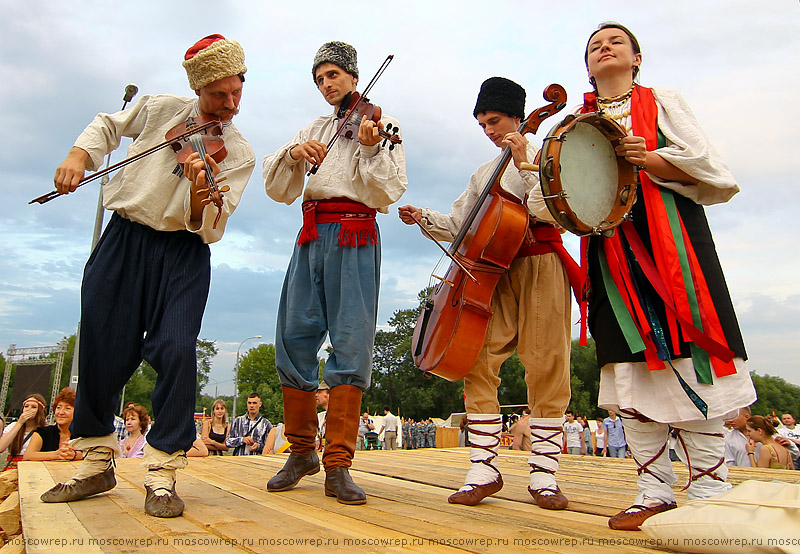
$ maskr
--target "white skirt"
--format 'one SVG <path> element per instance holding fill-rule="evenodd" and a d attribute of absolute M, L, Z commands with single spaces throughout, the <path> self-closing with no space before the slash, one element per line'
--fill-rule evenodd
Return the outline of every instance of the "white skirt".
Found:
<path fill-rule="evenodd" d="M 666 369 L 650 371 L 645 362 L 627 363 L 606 364 L 601 369 L 598 404 L 601 408 L 610 409 L 635 410 L 654 421 L 664 423 L 675 423 L 705 419 L 683 389 L 677 377 L 668 365 Z M 726 417 L 740 408 L 751 405 L 756 399 L 756 394 L 750 375 L 742 358 L 734 358 L 736 374 L 724 377 L 713 377 L 714 385 L 698 384 L 691 358 L 680 358 L 672 362 L 676 369 L 686 382 L 708 406 L 707 419 Z"/>

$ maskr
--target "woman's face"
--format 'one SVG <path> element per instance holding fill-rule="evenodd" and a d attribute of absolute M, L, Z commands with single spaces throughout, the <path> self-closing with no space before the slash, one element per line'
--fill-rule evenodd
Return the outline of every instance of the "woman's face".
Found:
<path fill-rule="evenodd" d="M 22 406 L 23 411 L 29 410 L 34 412 L 35 415 L 38 412 L 40 405 L 38 401 L 32 398 L 25 400 Z"/>
<path fill-rule="evenodd" d="M 130 412 L 126 415 L 125 422 L 126 430 L 130 433 L 141 432 L 141 426 L 139 417 L 136 412 Z"/>
<path fill-rule="evenodd" d="M 755 442 L 762 442 L 765 436 L 763 432 L 758 429 L 754 429 L 748 425 L 746 426 L 747 436 Z"/>
<path fill-rule="evenodd" d="M 73 417 L 74 407 L 66 402 L 59 402 L 55 408 L 55 418 L 57 425 L 61 426 L 68 425 L 72 422 Z"/>
<path fill-rule="evenodd" d="M 641 64 L 641 54 L 634 53 L 632 42 L 625 32 L 617 28 L 608 28 L 597 32 L 591 39 L 587 48 L 588 55 L 587 60 L 588 77 L 593 78 L 612 76 L 621 72 L 629 75 L 633 80 L 633 67 Z"/>
<path fill-rule="evenodd" d="M 227 412 L 226 406 L 223 404 L 216 404 L 213 408 L 213 413 L 217 418 L 222 419 L 223 417 Z"/>

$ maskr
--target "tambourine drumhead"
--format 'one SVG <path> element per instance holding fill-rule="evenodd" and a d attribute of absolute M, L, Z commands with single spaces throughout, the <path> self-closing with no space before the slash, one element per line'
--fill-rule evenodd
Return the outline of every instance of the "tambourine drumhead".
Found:
<path fill-rule="evenodd" d="M 583 235 L 608 231 L 620 223 L 635 202 L 636 179 L 634 166 L 616 155 L 614 148 L 617 140 L 625 135 L 625 130 L 610 119 L 594 113 L 569 117 L 554 127 L 545 139 L 542 150 L 544 163 L 540 162 L 540 177 L 546 203 L 556 220 L 569 231 L 579 235 Z"/>

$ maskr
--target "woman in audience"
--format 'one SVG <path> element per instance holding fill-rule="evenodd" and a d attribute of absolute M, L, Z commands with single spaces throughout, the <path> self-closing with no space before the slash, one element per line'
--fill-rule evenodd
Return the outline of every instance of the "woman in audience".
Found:
<path fill-rule="evenodd" d="M 44 396 L 34 392 L 22 403 L 22 412 L 18 420 L 10 424 L 4 429 L 3 434 L 0 438 L 0 453 L 9 450 L 8 460 L 5 469 L 12 469 L 17 466 L 17 462 L 21 461 L 32 436 L 37 428 L 46 425 L 46 408 Z"/>
<path fill-rule="evenodd" d="M 66 386 L 54 400 L 54 411 L 56 424 L 38 427 L 33 434 L 23 457 L 24 460 L 45 461 L 73 461 L 82 459 L 82 453 L 69 445 L 70 435 L 69 427 L 73 418 L 75 399 L 75 390 Z"/>
<path fill-rule="evenodd" d="M 284 432 L 284 423 L 279 423 L 271 429 L 265 441 L 265 445 L 262 452 L 264 455 L 268 454 L 283 453 L 290 450 L 291 445 L 286 438 Z"/>
<path fill-rule="evenodd" d="M 150 419 L 146 409 L 142 405 L 135 405 L 127 407 L 122 414 L 128 436 L 119 443 L 122 458 L 142 458 L 145 441 L 145 436 L 150 424 Z"/>
<path fill-rule="evenodd" d="M 756 467 L 776 469 L 794 469 L 793 462 L 788 450 L 773 439 L 776 431 L 770 420 L 762 416 L 751 416 L 746 425 L 746 433 L 750 439 L 746 446 L 751 467 Z M 755 458 L 755 449 L 758 442 L 762 444 L 759 451 L 757 462 Z"/>
<path fill-rule="evenodd" d="M 582 416 L 578 416 L 577 421 L 582 425 L 583 429 L 583 437 L 585 448 L 585 455 L 593 456 L 592 441 L 592 433 L 587 418 Z"/>
<path fill-rule="evenodd" d="M 597 427 L 596 430 L 593 434 L 593 447 L 595 456 L 606 456 L 607 454 L 606 448 L 607 444 L 607 433 L 603 425 L 603 418 L 596 418 Z"/>
<path fill-rule="evenodd" d="M 225 443 L 229 429 L 227 418 L 227 408 L 225 402 L 219 399 L 214 402 L 211 410 L 212 414 L 210 420 L 204 418 L 201 435 L 203 444 L 204 443 L 211 455 L 221 456 L 224 452 L 229 450 Z"/>

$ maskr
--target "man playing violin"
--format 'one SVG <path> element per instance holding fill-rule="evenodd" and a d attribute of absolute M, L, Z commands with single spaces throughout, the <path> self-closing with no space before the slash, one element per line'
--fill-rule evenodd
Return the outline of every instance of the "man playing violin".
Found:
<path fill-rule="evenodd" d="M 113 114 L 99 114 L 83 132 L 55 174 L 55 188 L 63 195 L 75 190 L 85 171 L 99 168 L 105 155 L 117 147 L 122 137 L 134 138 L 128 152 L 131 156 L 164 141 L 165 133 L 192 117 L 213 116 L 220 119 L 227 156 L 218 164 L 208 155 L 205 160 L 214 175 L 225 176 L 228 190 L 223 198 L 220 220 L 215 229 L 216 206 L 206 207 L 209 192 L 204 161 L 194 152 L 183 165 L 177 163 L 175 154 L 166 147 L 129 165 L 103 188 L 103 206 L 114 213 L 86 266 L 82 285 L 79 372 L 75 416 L 71 427 L 73 447 L 84 452 L 84 462 L 74 476 L 41 495 L 44 502 L 69 502 L 109 490 L 115 486 L 113 456 L 120 453 L 114 433 L 114 407 L 118 404 L 120 391 L 144 358 L 159 373 L 152 396 L 154 423 L 147 435 L 143 463 L 148 469 L 145 479 L 145 512 L 156 517 L 176 517 L 183 512 L 183 502 L 175 492 L 175 470 L 186 466 L 186 454 L 195 438 L 193 419 L 196 388 L 196 344 L 210 284 L 210 244 L 221 239 L 228 218 L 237 206 L 255 164 L 254 152 L 230 120 L 238 111 L 245 71 L 244 53 L 239 43 L 211 34 L 188 49 L 183 63 L 196 98 L 161 95 L 145 96 L 131 109 Z"/>
<path fill-rule="evenodd" d="M 528 489 L 540 507 L 548 509 L 564 509 L 568 502 L 555 480 L 561 448 L 561 423 L 570 399 L 569 372 L 570 334 L 570 285 L 563 262 L 574 264 L 563 249 L 559 232 L 544 202 L 537 177 L 532 171 L 519 169 L 521 164 L 535 158 L 536 150 L 518 130 L 524 115 L 525 91 L 516 82 L 493 76 L 482 84 L 473 114 L 486 135 L 499 148 L 510 147 L 515 167 L 508 167 L 501 178 L 500 186 L 527 204 L 530 223 L 525 241 L 508 271 L 501 277 L 492 297 L 492 314 L 483 346 L 474 365 L 465 376 L 464 390 L 469 432 L 471 465 L 463 487 L 448 498 L 449 503 L 474 505 L 502 488 L 503 481 L 496 461 L 502 426 L 497 390 L 500 383 L 499 373 L 502 363 L 516 351 L 525 368 L 529 407 L 532 413 L 529 422 L 532 444 L 530 481 Z M 399 208 L 400 218 L 409 225 L 419 222 L 437 239 L 452 242 L 499 161 L 499 157 L 483 164 L 471 178 L 466 190 L 452 205 L 450 214 L 408 205 Z"/>
<path fill-rule="evenodd" d="M 351 479 L 349 471 L 355 449 L 362 394 L 370 385 L 380 270 L 380 248 L 376 212 L 388 213 L 388 206 L 400 198 L 407 187 L 403 147 L 382 148 L 379 132 L 389 123 L 396 127 L 397 121 L 385 116 L 377 123 L 363 116 L 355 138 L 341 135 L 329 150 L 327 145 L 340 127 L 338 112 L 358 83 L 357 52 L 350 44 L 329 41 L 316 54 L 312 68 L 314 82 L 333 112 L 316 119 L 276 152 L 263 158 L 263 175 L 267 194 L 274 200 L 290 205 L 303 195 L 303 226 L 294 249 L 281 294 L 276 331 L 276 364 L 282 384 L 286 438 L 292 443 L 292 453 L 281 471 L 267 483 L 269 492 L 289 490 L 304 476 L 319 472 L 319 460 L 314 448 L 317 425 L 315 393 L 319 383 L 318 351 L 329 333 L 332 351 L 324 367 L 323 379 L 330 387 L 323 464 L 326 472 L 325 493 L 346 504 L 364 504 L 367 496 Z M 318 166 L 316 172 L 304 180 L 311 166 Z"/>

